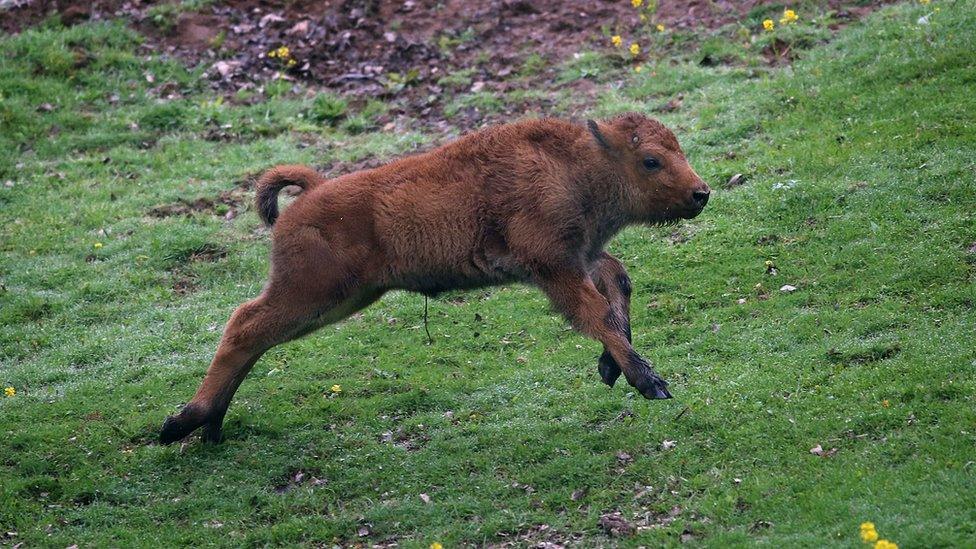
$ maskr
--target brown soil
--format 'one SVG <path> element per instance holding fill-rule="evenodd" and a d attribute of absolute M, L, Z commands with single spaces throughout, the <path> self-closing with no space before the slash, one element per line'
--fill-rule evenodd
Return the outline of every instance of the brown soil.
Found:
<path fill-rule="evenodd" d="M 620 33 L 625 39 L 646 37 L 652 23 L 663 22 L 670 30 L 714 29 L 742 19 L 758 6 L 783 4 L 782 0 L 660 0 L 657 12 L 648 23 L 641 23 L 630 0 L 593 0 L 589 2 L 545 2 L 541 0 L 320 0 L 219 0 L 196 11 L 158 21 L 152 9 L 162 3 L 142 0 L 93 0 L 83 4 L 60 0 L 14 0 L 0 18 L 0 29 L 14 33 L 57 12 L 65 24 L 122 17 L 147 37 L 145 52 L 172 55 L 191 65 L 203 64 L 213 90 L 231 97 L 241 89 L 262 92 L 268 83 L 278 79 L 341 92 L 353 98 L 395 100 L 394 117 L 399 113 L 422 122 L 427 129 L 439 133 L 479 126 L 490 120 L 475 107 L 463 109 L 447 124 L 442 110 L 454 92 L 474 91 L 505 92 L 521 88 L 545 91 L 555 87 L 556 65 L 580 51 L 606 45 L 608 33 Z M 865 2 L 822 0 L 821 5 L 837 11 L 840 20 L 857 18 L 887 0 L 872 0 Z M 529 111 L 548 112 L 553 104 L 544 97 L 509 106 L 494 117 L 505 118 Z M 599 89 L 585 80 L 572 83 L 572 96 L 583 106 Z M 530 77 L 516 79 L 530 55 L 544 61 Z M 440 79 L 466 70 L 471 80 L 454 89 Z M 766 54 L 771 64 L 789 62 L 792 52 L 771 51 Z M 266 55 L 281 45 L 290 49 L 286 60 Z M 680 107 L 680 99 L 659 108 L 670 111 Z M 212 208 L 206 205 L 185 204 L 188 210 Z"/>
<path fill-rule="evenodd" d="M 236 0 L 215 2 L 196 13 L 183 13 L 164 24 L 152 20 L 150 8 L 162 2 L 95 0 L 82 4 L 60 0 L 16 0 L 0 20 L 0 29 L 13 33 L 57 13 L 65 24 L 122 17 L 150 37 L 148 49 L 176 55 L 192 64 L 203 63 L 211 67 L 211 74 L 218 83 L 263 83 L 277 74 L 334 88 L 373 94 L 389 94 L 388 74 L 418 72 L 410 84 L 435 83 L 441 76 L 466 68 L 476 68 L 475 80 L 492 86 L 519 69 L 525 57 L 533 53 L 554 62 L 606 39 L 603 31 L 634 37 L 643 26 L 629 0 L 599 0 L 588 2 L 544 2 L 540 0 L 487 0 L 475 2 L 464 0 Z M 740 20 L 758 6 L 784 3 L 776 0 L 661 0 L 651 23 L 661 22 L 673 29 L 712 29 Z M 843 0 L 824 0 L 827 7 L 859 17 L 872 6 L 845 7 Z M 296 62 L 291 66 L 265 54 L 285 44 Z"/>
<path fill-rule="evenodd" d="M 194 199 L 181 198 L 175 202 L 154 207 L 147 212 L 149 216 L 161 218 L 176 216 L 190 216 L 196 213 L 207 213 L 213 215 L 219 215 L 228 220 L 233 219 L 250 200 L 251 192 L 254 186 L 254 175 L 236 183 L 233 188 L 220 192 L 215 198 L 201 197 Z"/>

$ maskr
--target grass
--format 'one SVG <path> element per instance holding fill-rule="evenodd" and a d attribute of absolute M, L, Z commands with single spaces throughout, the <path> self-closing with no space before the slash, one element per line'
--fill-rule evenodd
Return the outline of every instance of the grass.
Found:
<path fill-rule="evenodd" d="M 858 524 L 867 520 L 902 547 L 967 545 L 976 535 L 974 290 L 976 226 L 976 102 L 971 64 L 976 18 L 973 2 L 943 3 L 928 27 L 915 24 L 931 7 L 902 4 L 884 9 L 787 67 L 771 70 L 667 60 L 602 92 L 592 114 L 653 107 L 682 92 L 684 107 L 666 115 L 702 176 L 713 184 L 746 172 L 747 185 L 717 191 L 704 215 L 676 228 L 627 230 L 610 245 L 633 275 L 635 344 L 672 383 L 673 402 L 644 402 L 625 386 L 607 390 L 595 372 L 600 346 L 571 332 L 535 290 L 520 286 L 453 294 L 431 302 L 431 347 L 421 324 L 423 298 L 396 292 L 355 318 L 269 352 L 256 366 L 229 411 L 223 445 L 153 445 L 161 420 L 189 398 L 203 374 L 230 310 L 259 291 L 267 271 L 268 238 L 245 203 L 230 222 L 217 211 L 159 218 L 148 213 L 160 204 L 217 196 L 266 166 L 280 162 L 323 163 L 405 153 L 430 140 L 423 135 L 326 128 L 308 119 L 313 101 L 281 97 L 246 107 L 212 100 L 194 72 L 169 61 L 137 57 L 138 37 L 111 23 L 42 29 L 0 39 L 0 182 L 0 262 L 0 383 L 18 389 L 0 407 L 0 543 L 52 546 L 342 544 L 396 541 L 408 546 L 563 540 L 573 536 L 584 545 L 698 545 L 859 546 Z M 597 519 L 612 510 L 645 527 L 632 537 L 607 538 Z M 153 86 L 172 81 L 180 99 L 162 102 Z M 208 130 L 224 127 L 232 140 L 207 140 Z M 832 456 L 811 455 L 818 444 Z"/>

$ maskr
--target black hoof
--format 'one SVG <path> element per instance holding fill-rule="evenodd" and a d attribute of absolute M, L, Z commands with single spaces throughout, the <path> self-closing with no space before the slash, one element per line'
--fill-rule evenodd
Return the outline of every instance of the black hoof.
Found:
<path fill-rule="evenodd" d="M 159 440 L 161 444 L 170 444 L 183 439 L 206 422 L 206 415 L 195 408 L 188 405 L 177 415 L 167 417 L 160 431 Z"/>
<path fill-rule="evenodd" d="M 657 376 L 645 378 L 636 388 L 646 399 L 668 399 L 673 398 L 669 391 L 667 382 Z"/>
<path fill-rule="evenodd" d="M 215 425 L 212 423 L 208 423 L 204 428 L 202 434 L 202 439 L 206 442 L 212 444 L 218 444 L 223 441 L 222 429 L 221 425 Z"/>
<path fill-rule="evenodd" d="M 621 374 L 621 370 L 619 366 L 609 353 L 605 351 L 598 361 L 598 370 L 602 380 L 606 384 L 612 388 Z"/>
<path fill-rule="evenodd" d="M 165 421 L 160 431 L 159 440 L 161 444 L 170 444 L 181 440 L 191 433 L 195 428 L 187 425 L 181 420 L 179 416 L 169 416 Z"/>

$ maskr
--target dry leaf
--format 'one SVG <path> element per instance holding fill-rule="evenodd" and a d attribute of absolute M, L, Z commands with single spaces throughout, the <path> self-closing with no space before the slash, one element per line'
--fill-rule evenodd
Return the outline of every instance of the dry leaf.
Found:
<path fill-rule="evenodd" d="M 430 504 L 431 503 L 431 499 L 429 495 L 425 493 L 421 493 L 419 496 L 422 501 L 426 504 Z"/>
<path fill-rule="evenodd" d="M 744 174 L 739 173 L 734 175 L 730 178 L 726 184 L 726 188 L 731 188 L 739 186 L 746 182 L 747 178 Z"/>
<path fill-rule="evenodd" d="M 602 515 L 599 520 L 599 525 L 607 534 L 618 537 L 629 536 L 635 532 L 635 527 L 631 523 L 627 521 L 619 511 Z"/>
<path fill-rule="evenodd" d="M 814 447 L 810 449 L 810 453 L 814 455 L 821 456 L 824 454 L 824 449 L 823 451 L 822 445 L 819 444 Z"/>
<path fill-rule="evenodd" d="M 269 24 L 278 23 L 286 20 L 282 17 L 273 13 L 269 13 L 262 17 L 259 22 L 259 26 L 262 28 L 266 27 Z"/>
<path fill-rule="evenodd" d="M 661 445 L 661 449 L 666 451 L 667 450 L 673 449 L 676 445 L 676 441 L 672 440 L 668 440 L 666 439 L 664 440 L 663 440 Z"/>

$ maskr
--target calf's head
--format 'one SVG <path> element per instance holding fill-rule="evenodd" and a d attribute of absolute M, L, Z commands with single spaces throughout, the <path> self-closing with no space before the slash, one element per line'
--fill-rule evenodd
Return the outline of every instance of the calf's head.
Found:
<path fill-rule="evenodd" d="M 606 155 L 611 169 L 624 188 L 624 208 L 636 221 L 654 224 L 693 218 L 701 212 L 708 201 L 710 189 L 689 164 L 673 133 L 659 122 L 636 113 L 628 113 L 603 122 L 587 121 L 588 128 L 602 154 Z"/>

